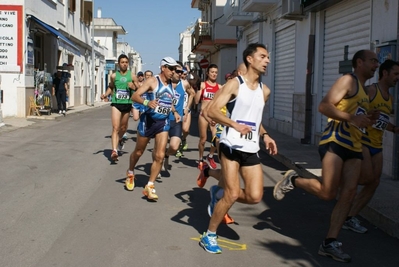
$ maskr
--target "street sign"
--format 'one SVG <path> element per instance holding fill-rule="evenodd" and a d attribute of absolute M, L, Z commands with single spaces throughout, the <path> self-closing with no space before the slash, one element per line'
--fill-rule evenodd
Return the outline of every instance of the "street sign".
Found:
<path fill-rule="evenodd" d="M 199 63 L 201 68 L 205 69 L 208 68 L 209 64 L 209 61 L 206 59 L 202 59 Z"/>

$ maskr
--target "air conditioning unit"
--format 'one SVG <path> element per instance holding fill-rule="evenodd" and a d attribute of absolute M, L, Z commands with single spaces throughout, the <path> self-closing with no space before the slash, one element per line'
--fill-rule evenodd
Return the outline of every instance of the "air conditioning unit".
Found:
<path fill-rule="evenodd" d="M 304 18 L 303 11 L 301 3 L 301 0 L 282 0 L 281 11 L 281 18 L 291 20 L 301 20 Z"/>

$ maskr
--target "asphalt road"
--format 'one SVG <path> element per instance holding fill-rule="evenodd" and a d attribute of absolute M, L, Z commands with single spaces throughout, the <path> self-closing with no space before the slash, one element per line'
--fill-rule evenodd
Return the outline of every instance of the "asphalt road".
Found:
<path fill-rule="evenodd" d="M 260 152 L 264 173 L 264 200 L 256 205 L 235 204 L 229 212 L 237 224 L 223 225 L 219 228 L 219 243 L 223 249 L 222 255 L 213 255 L 205 252 L 198 244 L 199 235 L 207 229 L 209 219 L 206 209 L 210 199 L 208 189 L 217 181 L 210 178 L 204 188 L 198 188 L 195 181 L 197 174 L 197 132 L 194 118 L 192 128 L 192 135 L 188 137 L 189 149 L 180 161 L 171 156 L 172 170 L 157 181 L 156 186 L 159 202 L 146 201 L 141 192 L 148 179 L 153 141 L 149 145 L 147 150 L 140 160 L 136 172 L 136 188 L 133 192 L 124 190 L 124 181 L 130 152 L 134 149 L 136 123 L 130 120 L 129 139 L 117 165 L 110 162 L 110 140 L 111 126 L 109 105 L 58 118 L 54 121 L 38 121 L 30 126 L 0 133 L 0 266 L 38 266 L 94 266 L 99 267 L 122 266 L 284 266 L 341 266 L 345 264 L 318 255 L 317 250 L 327 231 L 330 215 L 334 202 L 324 202 L 298 189 L 279 202 L 272 198 L 273 187 L 287 168 L 265 153 Z M 343 230 L 339 240 L 343 242 L 345 251 L 353 257 L 350 266 L 399 266 L 399 240 L 389 236 L 364 221 L 370 232 L 363 235 Z"/>

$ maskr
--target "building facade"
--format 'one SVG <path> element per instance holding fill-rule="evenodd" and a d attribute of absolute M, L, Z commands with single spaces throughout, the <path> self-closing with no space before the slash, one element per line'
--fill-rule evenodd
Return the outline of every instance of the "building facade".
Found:
<path fill-rule="evenodd" d="M 79 0 L 50 0 L 46 1 L 4 0 L 0 6 L 0 20 L 4 22 L 2 25 L 3 41 L 2 45 L 4 49 L 0 52 L 1 64 L 0 71 L 3 94 L 1 108 L 2 116 L 6 117 L 10 116 L 25 117 L 29 115 L 30 97 L 36 97 L 48 89 L 53 75 L 60 66 L 64 66 L 63 71 L 70 74 L 69 87 L 69 106 L 76 106 L 85 104 L 90 86 L 90 79 L 91 59 L 90 54 L 91 48 L 90 27 L 92 19 L 92 1 Z M 103 55 L 103 47 L 95 46 L 96 54 L 96 69 L 97 73 L 96 84 L 99 84 L 104 65 Z M 56 106 L 54 98 L 48 105 Z"/>
<path fill-rule="evenodd" d="M 263 117 L 266 125 L 283 133 L 294 137 L 304 144 L 318 144 L 321 134 L 327 124 L 327 118 L 318 112 L 318 105 L 332 85 L 342 75 L 352 71 L 350 61 L 356 51 L 363 49 L 370 49 L 376 52 L 381 63 L 388 58 L 397 60 L 398 18 L 398 1 L 390 0 L 381 1 L 361 0 L 228 0 L 225 4 L 225 11 L 224 16 L 228 18 L 225 24 L 236 30 L 237 50 L 236 58 L 239 58 L 246 46 L 250 43 L 259 42 L 266 45 L 271 55 L 271 61 L 265 74 L 261 79 L 271 88 L 272 93 Z M 398 139 L 387 131 L 384 135 L 384 174 L 398 178 Z M 202 9 L 203 16 L 209 1 L 193 0 L 192 7 Z M 399 120 L 398 114 L 391 114 L 391 121 L 397 125 Z M 375 83 L 378 79 L 376 72 L 376 77 L 369 80 L 367 84 Z M 395 90 L 395 108 L 398 104 L 398 98 Z"/>

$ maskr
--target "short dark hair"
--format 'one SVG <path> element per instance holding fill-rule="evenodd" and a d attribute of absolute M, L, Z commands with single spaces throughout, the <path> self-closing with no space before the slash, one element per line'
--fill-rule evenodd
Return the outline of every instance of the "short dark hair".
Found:
<path fill-rule="evenodd" d="M 147 70 L 143 73 L 146 74 L 147 72 L 151 73 L 152 76 L 153 74 L 154 73 L 150 70 Z"/>
<path fill-rule="evenodd" d="M 212 63 L 212 64 L 209 65 L 206 72 L 207 74 L 211 68 L 215 68 L 218 69 L 218 66 L 217 65 Z"/>
<path fill-rule="evenodd" d="M 251 56 L 256 52 L 258 48 L 262 48 L 266 50 L 267 50 L 266 46 L 264 44 L 258 43 L 252 43 L 247 46 L 247 47 L 243 52 L 243 60 L 246 67 L 248 68 L 249 63 L 248 62 L 246 58 L 248 57 L 246 56 Z"/>
<path fill-rule="evenodd" d="M 357 59 L 361 59 L 361 60 L 365 61 L 366 55 L 366 51 L 369 51 L 368 50 L 364 50 L 360 50 L 355 53 L 352 59 L 352 67 L 355 68 L 357 67 Z"/>
<path fill-rule="evenodd" d="M 388 73 L 388 75 L 394 66 L 399 66 L 399 63 L 393 60 L 389 59 L 386 59 L 379 67 L 379 80 L 381 80 L 383 76 L 383 72 L 385 69 Z"/>
<path fill-rule="evenodd" d="M 124 54 L 121 54 L 118 58 L 118 65 L 120 63 L 121 59 L 126 58 L 128 60 L 129 60 L 128 56 Z"/>

